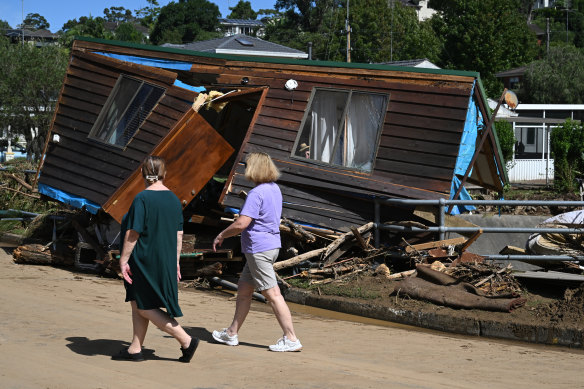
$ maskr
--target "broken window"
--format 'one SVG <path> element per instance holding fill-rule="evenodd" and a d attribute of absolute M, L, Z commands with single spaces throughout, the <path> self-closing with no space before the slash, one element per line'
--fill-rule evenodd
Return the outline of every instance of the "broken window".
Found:
<path fill-rule="evenodd" d="M 145 82 L 122 74 L 118 79 L 112 91 L 100 113 L 89 135 L 90 138 L 104 142 L 115 146 L 124 147 L 128 144 L 144 120 L 154 107 L 166 90 L 162 87 Z"/>
<path fill-rule="evenodd" d="M 309 108 L 303 119 L 301 130 L 294 146 L 293 156 L 310 159 L 336 165 L 368 171 L 372 170 L 377 147 L 389 99 L 389 95 L 346 90 L 319 89 L 314 89 L 309 104 Z"/>

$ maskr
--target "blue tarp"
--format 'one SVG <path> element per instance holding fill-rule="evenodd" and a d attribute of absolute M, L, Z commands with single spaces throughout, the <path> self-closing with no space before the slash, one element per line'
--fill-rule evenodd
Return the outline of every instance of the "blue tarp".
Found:
<path fill-rule="evenodd" d="M 464 176 L 475 152 L 478 133 L 478 128 L 483 125 L 483 118 L 481 113 L 474 98 L 474 89 L 476 86 L 476 81 L 471 91 L 465 124 L 462 137 L 452 182 L 451 186 L 450 199 L 453 199 L 461 183 L 457 175 Z M 475 206 L 454 206 L 451 213 L 457 214 L 474 210 Z M 472 199 L 464 187 L 463 187 L 458 198 L 462 200 Z"/>
<path fill-rule="evenodd" d="M 192 68 L 192 63 L 179 61 L 174 61 L 156 58 L 147 58 L 135 56 L 123 55 L 104 52 L 97 52 L 97 54 L 108 57 L 124 61 L 157 68 L 180 70 L 188 71 Z M 197 92 L 205 91 L 205 88 L 201 86 L 193 86 L 185 83 L 177 79 L 174 83 L 174 85 Z"/>
<path fill-rule="evenodd" d="M 38 183 L 38 192 L 61 202 L 77 208 L 85 208 L 89 212 L 93 214 L 97 214 L 101 206 L 88 200 L 78 196 L 73 195 L 52 187 L 44 184 Z"/>

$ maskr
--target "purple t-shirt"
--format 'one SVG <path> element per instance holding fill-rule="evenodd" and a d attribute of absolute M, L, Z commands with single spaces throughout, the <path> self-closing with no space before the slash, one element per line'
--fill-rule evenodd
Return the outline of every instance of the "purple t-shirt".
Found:
<path fill-rule="evenodd" d="M 242 253 L 255 253 L 267 251 L 281 247 L 280 234 L 279 228 L 282 210 L 282 194 L 277 184 L 273 183 L 263 183 L 253 188 L 249 193 L 240 213 L 253 219 L 248 226 L 241 234 Z"/>

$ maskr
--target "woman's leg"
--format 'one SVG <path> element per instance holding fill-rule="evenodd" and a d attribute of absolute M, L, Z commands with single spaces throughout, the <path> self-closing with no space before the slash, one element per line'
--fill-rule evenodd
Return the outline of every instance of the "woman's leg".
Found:
<path fill-rule="evenodd" d="M 227 332 L 230 336 L 237 335 L 250 310 L 253 294 L 255 289 L 254 285 L 244 280 L 240 280 L 238 284 L 238 289 L 236 301 L 236 308 L 233 320 L 231 325 L 227 328 Z"/>
<path fill-rule="evenodd" d="M 290 311 L 282 295 L 278 286 L 277 286 L 261 291 L 261 292 L 266 298 L 271 306 L 273 311 L 284 334 L 289 340 L 293 342 L 297 340 L 294 330 Z"/>
<path fill-rule="evenodd" d="M 159 309 L 143 310 L 138 309 L 138 313 L 144 318 L 150 321 L 160 329 L 172 336 L 179 342 L 182 348 L 188 348 L 191 342 L 191 336 L 188 335 L 175 319 L 171 318 L 163 311 Z"/>
<path fill-rule="evenodd" d="M 139 353 L 142 348 L 146 334 L 149 322 L 148 320 L 140 315 L 135 301 L 131 301 L 132 314 L 133 334 L 132 342 L 127 351 L 132 354 Z"/>

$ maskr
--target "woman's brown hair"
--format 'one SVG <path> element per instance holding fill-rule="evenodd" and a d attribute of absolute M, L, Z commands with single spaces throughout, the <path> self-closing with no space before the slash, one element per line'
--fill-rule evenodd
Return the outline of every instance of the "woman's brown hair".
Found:
<path fill-rule="evenodd" d="M 159 180 L 165 179 L 166 172 L 166 168 L 165 161 L 162 157 L 154 156 L 149 156 L 144 159 L 142 166 L 142 174 L 144 178 L 147 182 L 151 184 Z"/>
<path fill-rule="evenodd" d="M 280 176 L 280 172 L 273 162 L 271 158 L 267 153 L 259 152 L 252 152 L 247 156 L 246 161 L 247 166 L 245 172 L 245 177 L 249 180 L 257 184 L 272 182 L 277 181 Z"/>

